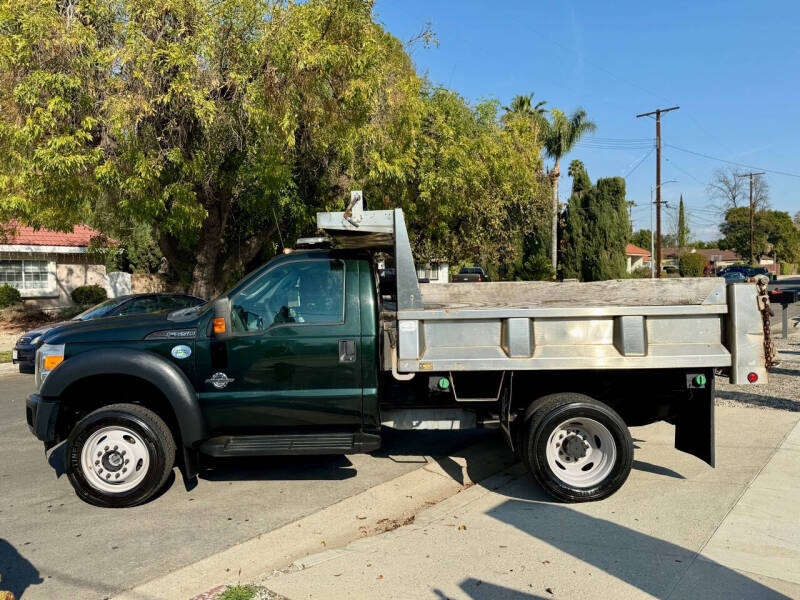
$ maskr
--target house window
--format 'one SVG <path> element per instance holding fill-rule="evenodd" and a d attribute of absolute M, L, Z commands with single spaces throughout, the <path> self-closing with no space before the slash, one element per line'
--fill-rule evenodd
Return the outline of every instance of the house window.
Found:
<path fill-rule="evenodd" d="M 48 288 L 48 261 L 26 260 L 2 260 L 0 263 L 0 285 L 6 283 L 20 290 L 44 290 Z"/>
<path fill-rule="evenodd" d="M 439 277 L 439 263 L 435 262 L 430 263 L 429 276 L 430 281 L 438 281 Z"/>

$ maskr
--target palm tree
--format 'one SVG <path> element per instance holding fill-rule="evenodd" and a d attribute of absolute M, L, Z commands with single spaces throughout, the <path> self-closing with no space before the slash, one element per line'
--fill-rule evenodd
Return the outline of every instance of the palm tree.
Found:
<path fill-rule="evenodd" d="M 596 125 L 588 119 L 584 110 L 579 108 L 569 116 L 555 107 L 551 111 L 551 120 L 542 119 L 545 124 L 543 135 L 543 144 L 546 155 L 554 160 L 554 166 L 550 174 L 553 190 L 552 243 L 551 247 L 553 272 L 557 270 L 557 235 L 558 213 L 558 183 L 560 175 L 560 159 L 573 148 L 584 134 L 592 132 L 596 129 Z"/>
<path fill-rule="evenodd" d="M 508 113 L 514 113 L 526 116 L 543 116 L 546 111 L 544 107 L 547 101 L 540 101 L 533 105 L 532 105 L 534 93 L 532 93 L 525 95 L 515 95 L 509 106 L 504 106 L 502 109 Z"/>

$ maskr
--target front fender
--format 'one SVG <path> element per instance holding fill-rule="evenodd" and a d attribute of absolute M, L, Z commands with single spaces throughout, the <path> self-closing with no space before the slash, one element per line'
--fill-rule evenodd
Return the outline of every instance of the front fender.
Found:
<path fill-rule="evenodd" d="M 125 348 L 110 348 L 112 349 L 93 350 L 78 354 L 64 361 L 46 377 L 39 392 L 42 398 L 58 398 L 71 385 L 85 378 L 100 375 L 123 375 L 137 377 L 155 385 L 165 396 L 173 409 L 180 431 L 183 446 L 188 447 L 206 438 L 205 426 L 196 392 L 185 374 L 177 367 L 162 357 L 150 352 Z"/>

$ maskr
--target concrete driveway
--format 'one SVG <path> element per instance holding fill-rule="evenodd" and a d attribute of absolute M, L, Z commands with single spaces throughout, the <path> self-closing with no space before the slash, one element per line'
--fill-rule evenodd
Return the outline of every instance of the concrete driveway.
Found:
<path fill-rule="evenodd" d="M 334 503 L 420 467 L 427 460 L 422 454 L 459 455 L 460 449 L 493 435 L 486 431 L 458 432 L 443 437 L 440 432 L 392 433 L 386 437 L 383 449 L 374 455 L 327 457 L 283 457 L 217 462 L 204 469 L 197 487 L 188 493 L 179 474 L 162 495 L 146 505 L 130 509 L 102 509 L 85 504 L 77 498 L 62 471 L 63 453 L 57 448 L 47 461 L 41 443 L 30 434 L 24 420 L 24 399 L 32 390 L 32 376 L 9 375 L 0 377 L 0 573 L 3 579 L 0 588 L 12 591 L 19 600 L 99 599 L 111 596 L 315 512 Z"/>

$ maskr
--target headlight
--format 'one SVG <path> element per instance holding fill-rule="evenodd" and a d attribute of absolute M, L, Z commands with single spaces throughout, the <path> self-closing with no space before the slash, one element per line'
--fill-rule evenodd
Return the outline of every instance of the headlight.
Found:
<path fill-rule="evenodd" d="M 36 346 L 39 341 L 41 337 L 41 335 L 38 335 L 31 337 L 28 343 L 34 346 Z"/>
<path fill-rule="evenodd" d="M 38 392 L 42 383 L 48 374 L 60 364 L 64 360 L 65 348 L 64 344 L 58 345 L 44 344 L 36 351 L 35 368 L 35 385 Z"/>

